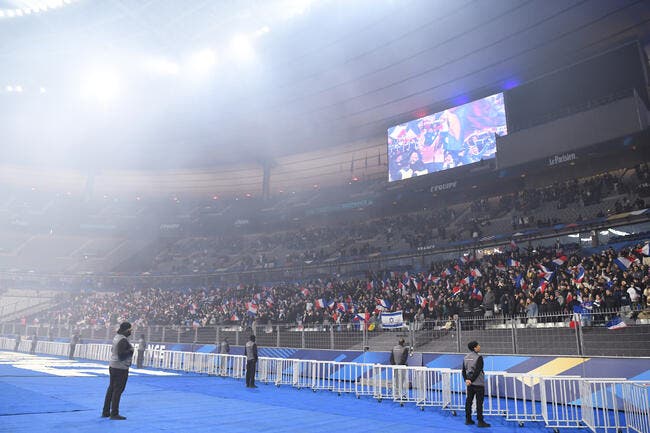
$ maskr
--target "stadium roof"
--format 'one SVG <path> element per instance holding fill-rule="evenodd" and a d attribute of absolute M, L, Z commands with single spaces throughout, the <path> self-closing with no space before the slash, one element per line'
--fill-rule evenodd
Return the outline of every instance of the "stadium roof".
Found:
<path fill-rule="evenodd" d="M 444 108 L 507 89 L 631 40 L 650 41 L 650 3 L 639 0 L 457 0 L 326 0 L 158 1 L 82 0 L 0 0 L 0 153 L 2 162 L 100 168 L 172 168 L 209 166 L 244 160 L 259 160 L 353 141 L 381 137 L 389 126 Z"/>

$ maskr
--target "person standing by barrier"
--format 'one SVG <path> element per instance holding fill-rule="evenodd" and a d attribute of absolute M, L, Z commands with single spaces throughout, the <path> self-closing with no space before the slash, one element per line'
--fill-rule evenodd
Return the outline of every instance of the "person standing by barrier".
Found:
<path fill-rule="evenodd" d="M 21 336 L 18 332 L 15 336 L 14 352 L 18 352 L 21 340 Z"/>
<path fill-rule="evenodd" d="M 472 417 L 472 404 L 475 396 L 476 398 L 476 404 L 478 427 L 490 427 L 490 425 L 484 421 L 483 414 L 483 406 L 485 390 L 484 365 L 483 357 L 479 353 L 481 349 L 479 343 L 475 341 L 471 341 L 468 345 L 470 352 L 464 358 L 462 373 L 464 379 L 467 387 L 467 395 L 465 407 L 466 420 L 465 424 L 469 425 L 474 424 Z"/>
<path fill-rule="evenodd" d="M 224 337 L 224 338 L 220 346 L 220 374 L 226 377 L 228 369 L 228 354 L 230 353 L 230 349 L 228 337 Z"/>
<path fill-rule="evenodd" d="M 69 359 L 73 359 L 74 357 L 76 346 L 80 341 L 80 336 L 79 331 L 75 331 L 73 335 L 70 340 L 69 355 Z"/>
<path fill-rule="evenodd" d="M 31 354 L 35 354 L 38 338 L 36 333 L 35 332 L 32 336 L 31 344 L 30 348 L 30 352 Z"/>
<path fill-rule="evenodd" d="M 111 356 L 109 366 L 110 381 L 106 394 L 102 413 L 102 417 L 110 417 L 111 420 L 125 420 L 126 418 L 119 413 L 119 407 L 121 396 L 125 388 L 127 382 L 129 370 L 134 352 L 133 347 L 127 339 L 132 334 L 131 324 L 128 322 L 123 322 L 120 326 L 112 342 Z"/>
<path fill-rule="evenodd" d="M 138 348 L 136 366 L 138 368 L 142 368 L 144 360 L 146 348 L 147 342 L 146 344 L 146 339 L 144 334 L 141 334 L 139 339 L 138 342 Z"/>
<path fill-rule="evenodd" d="M 408 350 L 404 345 L 405 341 L 402 337 L 391 351 L 390 360 L 391 365 L 407 366 Z M 395 378 L 398 388 L 398 395 L 403 399 L 407 398 L 408 388 L 408 378 L 406 370 L 400 369 L 396 371 Z"/>
<path fill-rule="evenodd" d="M 245 346 L 245 353 L 247 361 L 246 368 L 246 387 L 251 388 L 258 388 L 255 384 L 255 380 L 256 366 L 258 359 L 258 351 L 256 343 L 256 339 L 255 335 L 250 335 L 249 340 Z"/>

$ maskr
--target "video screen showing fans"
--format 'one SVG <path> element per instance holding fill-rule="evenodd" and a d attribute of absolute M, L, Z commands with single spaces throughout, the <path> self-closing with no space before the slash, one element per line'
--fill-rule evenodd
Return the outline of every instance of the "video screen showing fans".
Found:
<path fill-rule="evenodd" d="M 389 128 L 388 133 L 389 182 L 406 179 L 477 162 L 483 160 L 494 158 L 496 153 L 496 135 L 507 135 L 506 117 L 503 92 L 478 100 L 399 125 Z"/>

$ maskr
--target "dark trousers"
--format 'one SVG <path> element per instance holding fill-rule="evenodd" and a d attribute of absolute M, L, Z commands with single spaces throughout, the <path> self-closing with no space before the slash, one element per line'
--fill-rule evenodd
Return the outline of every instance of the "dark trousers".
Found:
<path fill-rule="evenodd" d="M 137 360 L 136 365 L 137 368 L 142 368 L 145 354 L 145 351 L 138 350 Z"/>
<path fill-rule="evenodd" d="M 106 393 L 102 414 L 106 416 L 114 416 L 119 414 L 119 407 L 121 396 L 125 388 L 127 382 L 129 370 L 127 369 L 120 369 L 109 367 L 110 379 L 109 386 Z"/>
<path fill-rule="evenodd" d="M 72 344 L 71 342 L 69 349 L 69 359 L 73 359 L 74 357 L 75 350 L 76 348 L 76 344 Z"/>
<path fill-rule="evenodd" d="M 483 407 L 485 387 L 481 386 L 469 385 L 467 388 L 467 397 L 465 407 L 466 419 L 471 419 L 472 407 L 472 402 L 476 396 L 476 403 L 477 417 L 478 421 L 483 421 Z"/>
<path fill-rule="evenodd" d="M 246 385 L 247 387 L 251 387 L 255 385 L 256 360 L 252 359 L 254 360 L 248 360 L 246 366 Z"/>

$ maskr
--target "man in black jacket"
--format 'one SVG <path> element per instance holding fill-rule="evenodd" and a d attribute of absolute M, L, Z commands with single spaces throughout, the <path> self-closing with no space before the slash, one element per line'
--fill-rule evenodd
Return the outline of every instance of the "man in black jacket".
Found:
<path fill-rule="evenodd" d="M 476 406 L 478 423 L 477 427 L 490 427 L 490 425 L 484 421 L 483 414 L 483 406 L 485 387 L 484 370 L 483 372 L 484 365 L 483 358 L 479 353 L 481 349 L 477 341 L 471 341 L 468 345 L 470 353 L 465 356 L 463 364 L 462 375 L 467 386 L 467 397 L 465 406 L 466 420 L 465 424 L 470 425 L 475 423 L 471 418 L 472 408 L 472 403 L 476 395 Z"/>
<path fill-rule="evenodd" d="M 249 341 L 245 344 L 245 354 L 247 359 L 246 370 L 246 387 L 251 388 L 258 388 L 255 384 L 255 380 L 256 366 L 258 359 L 258 352 L 256 342 L 255 344 L 256 339 L 255 335 L 250 335 Z"/>
<path fill-rule="evenodd" d="M 120 326 L 113 340 L 111 354 L 111 359 L 109 365 L 110 380 L 106 395 L 102 413 L 102 417 L 110 417 L 111 420 L 124 420 L 127 418 L 119 414 L 119 406 L 122 393 L 125 388 L 134 351 L 133 347 L 128 340 L 132 332 L 132 328 L 130 322 L 123 322 Z"/>

